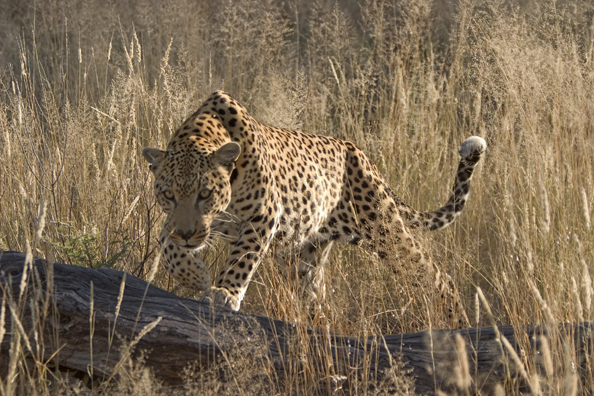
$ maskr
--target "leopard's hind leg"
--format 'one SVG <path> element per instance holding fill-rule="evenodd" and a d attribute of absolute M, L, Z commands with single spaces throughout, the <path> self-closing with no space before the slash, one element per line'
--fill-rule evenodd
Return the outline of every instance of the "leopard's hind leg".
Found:
<path fill-rule="evenodd" d="M 297 277 L 298 283 L 299 295 L 303 296 L 310 302 L 315 301 L 320 302 L 325 299 L 324 268 L 333 245 L 333 241 L 324 239 L 308 242 L 297 248 L 285 249 L 276 254 L 276 260 L 283 272 L 288 274 L 293 272 Z"/>
<path fill-rule="evenodd" d="M 320 302 L 326 298 L 326 292 L 324 280 L 325 266 L 333 245 L 333 241 L 329 240 L 323 240 L 315 242 L 307 242 L 301 249 L 299 260 L 299 275 L 300 289 L 302 293 L 309 296 L 314 300 Z"/>

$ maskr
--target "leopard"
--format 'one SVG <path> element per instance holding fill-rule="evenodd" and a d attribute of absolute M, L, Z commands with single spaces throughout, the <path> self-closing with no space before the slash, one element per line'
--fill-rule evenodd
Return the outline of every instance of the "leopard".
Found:
<path fill-rule="evenodd" d="M 438 230 L 447 227 L 460 215 L 468 200 L 470 183 L 476 167 L 487 148 L 486 140 L 477 136 L 468 137 L 459 148 L 460 159 L 451 195 L 445 205 L 431 212 L 418 211 L 398 198 L 368 156 L 352 142 L 330 136 L 264 125 L 251 116 L 243 105 L 223 91 L 216 91 L 173 133 L 165 150 L 147 147 L 142 152 L 154 177 L 154 194 L 166 217 L 159 238 L 164 267 L 182 285 L 204 292 L 200 300 L 237 311 L 260 263 L 273 245 L 292 252 L 297 252 L 300 278 L 314 294 L 319 290 L 320 278 L 331 247 L 336 242 L 360 246 L 381 260 L 396 260 L 403 266 L 425 266 L 436 275 L 438 288 L 452 290 L 451 279 L 436 267 L 416 236 L 416 230 Z M 219 237 L 231 245 L 230 253 L 212 283 L 210 269 L 200 258 L 200 252 L 210 246 Z"/>

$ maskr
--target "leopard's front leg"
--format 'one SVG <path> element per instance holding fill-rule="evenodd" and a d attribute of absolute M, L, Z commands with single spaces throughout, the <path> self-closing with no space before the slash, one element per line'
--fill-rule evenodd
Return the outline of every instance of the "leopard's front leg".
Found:
<path fill-rule="evenodd" d="M 170 232 L 166 223 L 160 235 L 159 241 L 161 245 L 163 264 L 168 273 L 175 277 L 180 285 L 192 288 L 198 291 L 203 291 L 208 289 L 210 285 L 211 277 L 209 269 L 203 261 L 197 251 L 179 246 L 169 238 Z"/>
<path fill-rule="evenodd" d="M 264 253 L 268 248 L 275 232 L 278 226 L 278 221 L 274 218 L 262 223 L 262 220 L 268 220 L 260 216 L 260 218 L 256 217 L 257 222 L 253 221 L 244 227 L 241 231 L 232 251 L 228 257 L 224 266 L 215 281 L 214 286 L 205 292 L 201 300 L 228 307 L 234 310 L 239 310 L 241 303 L 252 277 L 260 263 Z"/>

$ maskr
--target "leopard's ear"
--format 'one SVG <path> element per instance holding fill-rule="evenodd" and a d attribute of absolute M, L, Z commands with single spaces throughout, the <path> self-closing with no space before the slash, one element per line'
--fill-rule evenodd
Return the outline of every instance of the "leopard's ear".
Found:
<path fill-rule="evenodd" d="M 235 162 L 239 156 L 241 151 L 241 148 L 239 144 L 235 142 L 229 142 L 222 146 L 217 151 L 213 153 L 213 162 L 228 169 L 230 172 L 233 168 Z"/>
<path fill-rule="evenodd" d="M 165 157 L 165 152 L 155 148 L 147 147 L 143 149 L 142 153 L 145 159 L 151 164 L 150 169 L 153 173 L 157 169 L 159 165 Z"/>

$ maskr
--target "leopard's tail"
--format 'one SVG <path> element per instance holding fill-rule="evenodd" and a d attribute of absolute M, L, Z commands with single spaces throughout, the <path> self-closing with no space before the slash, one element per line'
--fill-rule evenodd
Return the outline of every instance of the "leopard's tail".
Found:
<path fill-rule="evenodd" d="M 456 175 L 452 193 L 447 203 L 442 207 L 432 212 L 419 212 L 404 204 L 399 205 L 400 214 L 410 228 L 421 228 L 425 230 L 436 230 L 444 228 L 451 224 L 464 208 L 469 195 L 469 188 L 475 167 L 485 152 L 487 147 L 485 140 L 481 137 L 473 136 L 464 141 L 461 146 L 459 152 L 461 158 Z"/>

